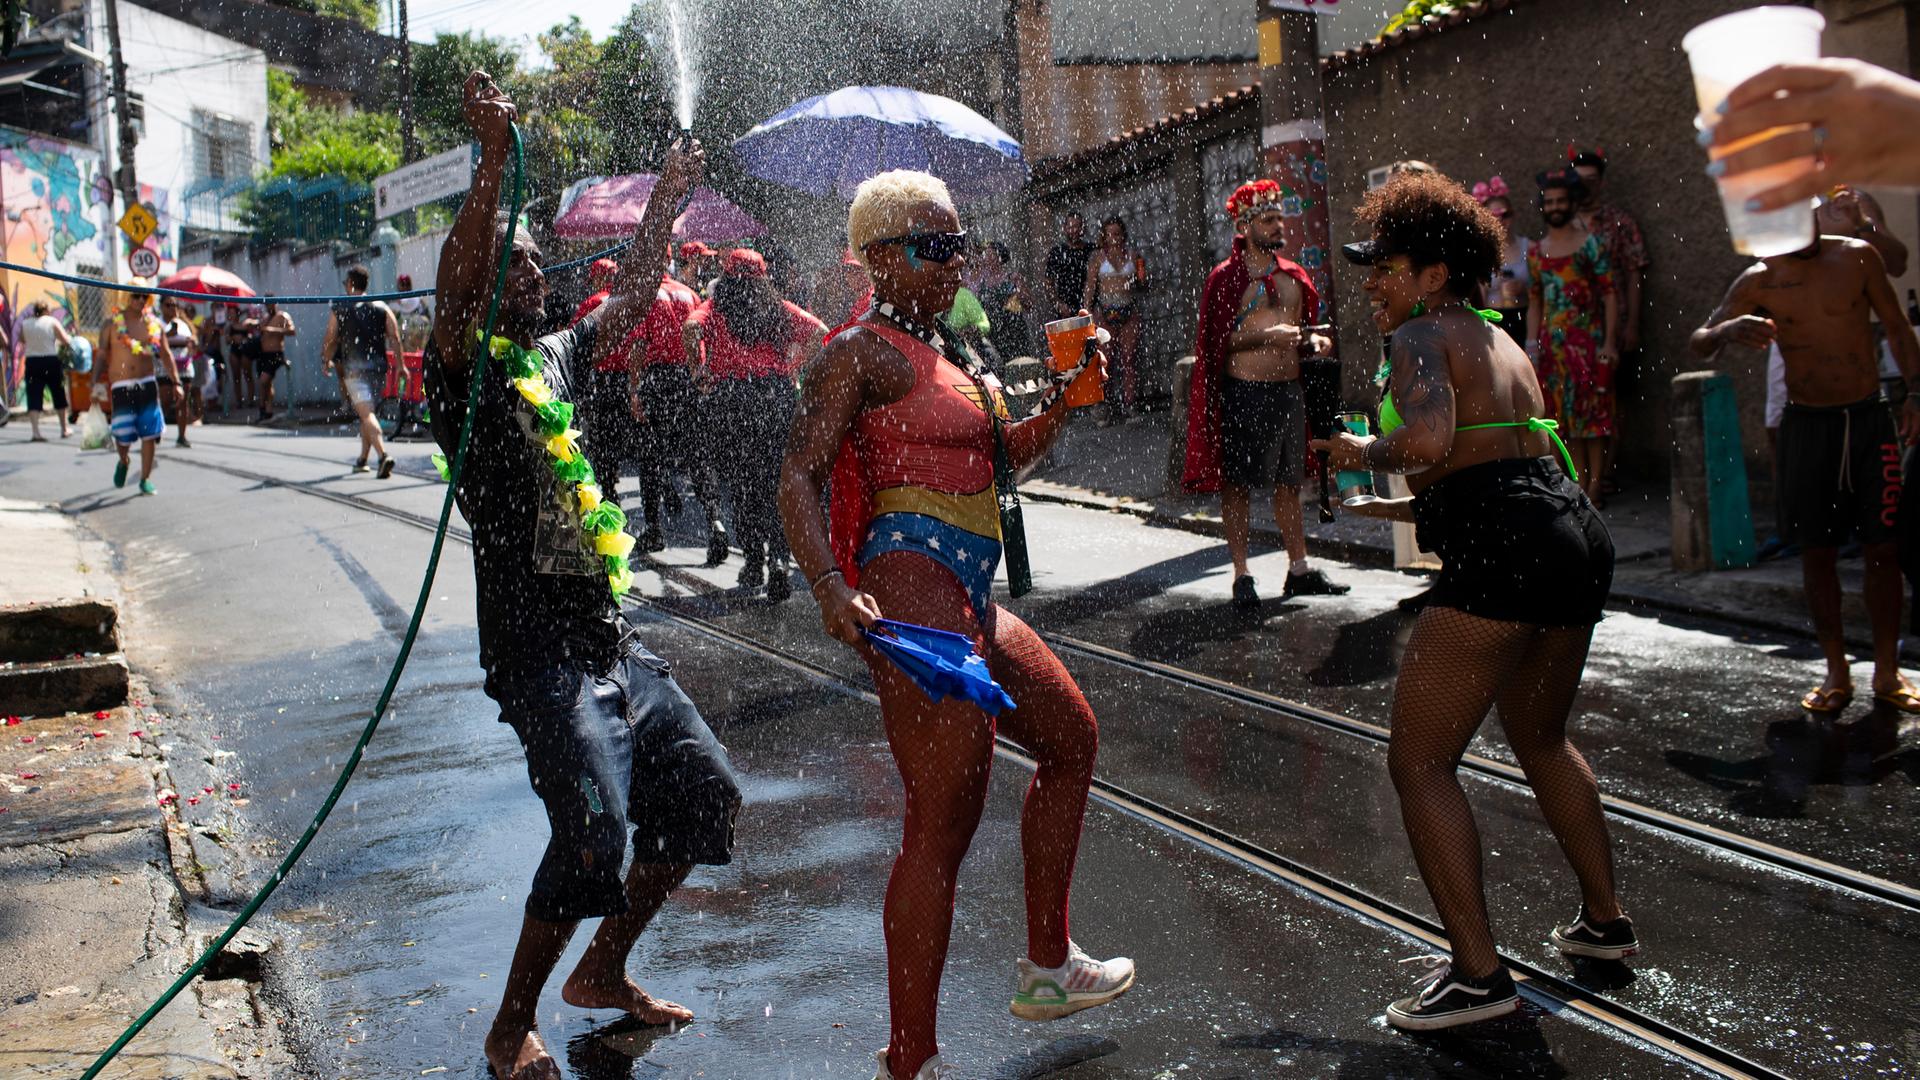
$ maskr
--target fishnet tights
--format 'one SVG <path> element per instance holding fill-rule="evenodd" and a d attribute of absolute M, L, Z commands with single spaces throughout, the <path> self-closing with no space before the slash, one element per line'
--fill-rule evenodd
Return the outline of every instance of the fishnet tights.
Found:
<path fill-rule="evenodd" d="M 1021 822 L 1029 958 L 1039 966 L 1056 967 L 1067 960 L 1069 891 L 1098 740 L 1093 710 L 1060 662 L 1024 622 L 997 606 L 980 619 L 952 573 L 929 558 L 903 552 L 882 555 L 862 568 L 860 587 L 874 596 L 886 617 L 974 635 L 994 675 L 1019 705 L 998 718 L 998 729 L 1030 752 L 1039 766 L 1026 795 Z M 892 1025 L 888 1061 L 896 1076 L 912 1076 L 934 1052 L 938 990 L 949 942 L 957 875 L 982 813 L 993 757 L 996 720 L 972 706 L 951 701 L 934 704 L 886 659 L 863 649 L 879 693 L 888 739 L 904 782 L 906 806 L 901 848 L 889 881 L 884 918 Z"/>
<path fill-rule="evenodd" d="M 1497 705 L 1503 729 L 1547 821 L 1578 878 L 1586 906 L 1595 919 L 1608 920 L 1619 914 L 1610 844 L 1595 779 L 1589 765 L 1565 735 L 1567 719 L 1580 681 L 1591 638 L 1590 627 L 1554 628 L 1484 619 L 1450 608 L 1428 608 L 1416 622 L 1403 660 L 1393 702 L 1389 770 L 1401 801 L 1403 819 L 1419 869 L 1448 935 L 1457 969 L 1472 978 L 1489 974 L 1499 966 L 1484 900 L 1480 837 L 1456 772 L 1458 763 L 1489 709 Z"/>

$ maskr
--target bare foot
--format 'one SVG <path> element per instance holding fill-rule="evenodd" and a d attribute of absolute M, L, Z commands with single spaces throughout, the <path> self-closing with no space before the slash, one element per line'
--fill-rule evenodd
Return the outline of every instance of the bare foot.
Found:
<path fill-rule="evenodd" d="M 694 1019 L 694 1012 L 676 1003 L 652 997 L 628 976 L 622 975 L 618 986 L 610 986 L 601 981 L 594 980 L 576 970 L 565 983 L 561 992 L 562 1000 L 573 1006 L 588 1009 L 612 1008 L 621 1010 L 643 1024 L 650 1025 L 684 1024 Z"/>
<path fill-rule="evenodd" d="M 491 1072 L 496 1080 L 562 1080 L 562 1073 L 556 1062 L 548 1053 L 537 1031 L 533 1030 L 503 1032 L 497 1030 L 489 1032 L 484 1048 Z"/>

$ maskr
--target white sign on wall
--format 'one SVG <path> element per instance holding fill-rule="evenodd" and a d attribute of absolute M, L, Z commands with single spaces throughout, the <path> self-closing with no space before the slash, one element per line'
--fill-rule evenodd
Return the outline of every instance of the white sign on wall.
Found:
<path fill-rule="evenodd" d="M 420 205 L 469 190 L 471 185 L 473 154 L 472 146 L 463 145 L 375 178 L 375 218 L 385 218 Z"/>

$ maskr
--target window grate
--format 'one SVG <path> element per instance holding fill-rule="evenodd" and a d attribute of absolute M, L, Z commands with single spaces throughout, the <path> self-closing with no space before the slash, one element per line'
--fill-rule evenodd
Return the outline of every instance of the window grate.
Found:
<path fill-rule="evenodd" d="M 219 113 L 195 109 L 193 115 L 195 170 L 197 177 L 203 179 L 229 180 L 251 177 L 254 167 L 250 124 Z"/>

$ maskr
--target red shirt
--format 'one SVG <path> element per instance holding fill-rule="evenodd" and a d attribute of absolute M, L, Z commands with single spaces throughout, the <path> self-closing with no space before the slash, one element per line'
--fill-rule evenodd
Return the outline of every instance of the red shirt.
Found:
<path fill-rule="evenodd" d="M 625 343 L 609 351 L 608 355 L 595 364 L 594 371 L 614 371 L 625 370 L 629 363 L 628 350 Z M 592 294 L 581 303 L 576 310 L 569 325 L 576 324 L 600 307 L 609 298 L 610 289 L 602 289 Z"/>
<path fill-rule="evenodd" d="M 715 377 L 740 379 L 769 376 L 789 376 L 798 367 L 799 357 L 793 346 L 823 340 L 828 329 L 820 320 L 799 306 L 783 300 L 790 324 L 790 332 L 785 342 L 747 345 L 736 340 L 727 329 L 724 318 L 714 308 L 712 301 L 703 301 L 687 320 L 689 325 L 699 325 L 705 328 L 703 340 L 707 367 Z"/>
<path fill-rule="evenodd" d="M 646 318 L 628 337 L 628 344 L 645 341 L 645 366 L 685 364 L 685 353 L 681 329 L 702 303 L 697 293 L 669 275 L 663 275 L 655 300 Z"/>

